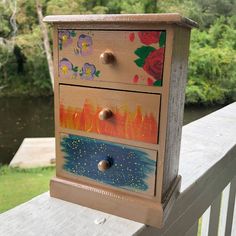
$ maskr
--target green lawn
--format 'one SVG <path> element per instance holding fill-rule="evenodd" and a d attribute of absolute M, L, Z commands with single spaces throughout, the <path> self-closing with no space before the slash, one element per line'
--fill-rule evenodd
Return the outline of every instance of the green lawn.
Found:
<path fill-rule="evenodd" d="M 53 167 L 41 168 L 27 169 L 11 168 L 7 166 L 0 166 L 0 213 L 1 213 L 18 205 L 29 200 L 34 197 L 48 190 L 49 188 L 49 181 L 52 176 L 55 175 L 55 168 Z"/>

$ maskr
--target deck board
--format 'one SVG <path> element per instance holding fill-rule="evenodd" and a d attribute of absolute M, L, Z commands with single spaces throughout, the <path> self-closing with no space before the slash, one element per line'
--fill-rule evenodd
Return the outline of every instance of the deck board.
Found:
<path fill-rule="evenodd" d="M 55 161 L 55 138 L 25 138 L 9 165 L 12 167 L 27 168 L 42 167 L 54 165 Z"/>

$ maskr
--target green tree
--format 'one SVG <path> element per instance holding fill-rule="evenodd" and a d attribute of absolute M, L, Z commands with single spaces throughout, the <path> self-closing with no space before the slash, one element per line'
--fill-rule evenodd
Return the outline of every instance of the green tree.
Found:
<path fill-rule="evenodd" d="M 215 24 L 211 26 L 209 30 L 205 31 L 193 30 L 192 33 L 191 48 L 189 68 L 189 78 L 186 93 L 186 103 L 203 103 L 207 104 L 212 103 L 225 103 L 236 99 L 236 69 L 235 65 L 236 61 L 236 44 L 235 46 L 236 29 L 232 25 L 232 18 L 221 17 L 216 20 Z"/>

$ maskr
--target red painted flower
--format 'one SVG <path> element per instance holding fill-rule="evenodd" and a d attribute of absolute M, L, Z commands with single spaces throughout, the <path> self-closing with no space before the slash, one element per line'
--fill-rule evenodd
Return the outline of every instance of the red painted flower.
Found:
<path fill-rule="evenodd" d="M 148 45 L 159 42 L 161 32 L 159 31 L 140 31 L 142 32 L 138 32 L 138 37 L 139 35 L 140 40 L 143 44 Z"/>
<path fill-rule="evenodd" d="M 137 74 L 136 74 L 133 79 L 133 82 L 136 83 L 138 82 L 139 78 Z"/>
<path fill-rule="evenodd" d="M 149 75 L 153 76 L 153 78 L 157 80 L 161 80 L 162 78 L 163 63 L 164 57 L 164 48 L 160 48 L 150 52 L 150 53 L 145 60 L 145 62 L 143 66 L 143 68 Z"/>
<path fill-rule="evenodd" d="M 147 85 L 151 86 L 151 84 L 152 86 L 154 82 L 152 78 L 148 78 L 147 81 Z"/>
<path fill-rule="evenodd" d="M 129 34 L 129 39 L 132 43 L 133 42 L 135 38 L 135 34 L 133 32 Z"/>

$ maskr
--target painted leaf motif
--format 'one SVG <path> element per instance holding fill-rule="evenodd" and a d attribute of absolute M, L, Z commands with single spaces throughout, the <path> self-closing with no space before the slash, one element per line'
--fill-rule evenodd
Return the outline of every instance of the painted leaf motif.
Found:
<path fill-rule="evenodd" d="M 72 70 L 75 72 L 78 72 L 78 66 L 73 66 Z"/>
<path fill-rule="evenodd" d="M 162 86 L 162 80 L 158 80 L 154 82 L 153 85 L 154 86 Z"/>
<path fill-rule="evenodd" d="M 70 31 L 70 35 L 73 37 L 77 36 L 76 35 L 76 32 L 74 31 Z"/>
<path fill-rule="evenodd" d="M 165 46 L 166 38 L 166 32 L 161 32 L 159 44 L 159 47 L 164 47 Z"/>
<path fill-rule="evenodd" d="M 100 73 L 100 71 L 96 71 L 95 74 L 96 77 L 99 77 Z"/>
<path fill-rule="evenodd" d="M 144 60 L 145 59 L 139 58 L 134 61 L 138 67 L 143 67 L 144 63 L 145 63 Z"/>
<path fill-rule="evenodd" d="M 149 54 L 151 52 L 155 50 L 155 48 L 150 46 L 143 46 L 135 50 L 135 54 L 144 60 Z"/>

